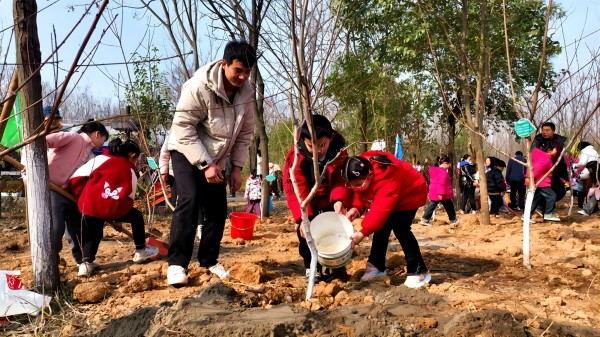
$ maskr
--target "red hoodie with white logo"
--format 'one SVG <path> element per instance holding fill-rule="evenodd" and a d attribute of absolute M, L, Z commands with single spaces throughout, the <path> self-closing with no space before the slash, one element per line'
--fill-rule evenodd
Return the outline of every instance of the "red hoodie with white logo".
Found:
<path fill-rule="evenodd" d="M 118 156 L 100 155 L 92 159 L 75 171 L 69 182 L 69 186 L 72 193 L 76 196 L 78 207 L 82 215 L 90 216 L 107 220 L 115 219 L 123 216 L 128 213 L 133 206 L 137 182 L 137 177 L 134 170 L 134 165 L 126 158 Z"/>

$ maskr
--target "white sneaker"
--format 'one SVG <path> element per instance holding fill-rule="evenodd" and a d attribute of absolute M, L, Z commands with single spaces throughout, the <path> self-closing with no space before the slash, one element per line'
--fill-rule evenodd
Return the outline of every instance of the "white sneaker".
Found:
<path fill-rule="evenodd" d="M 369 281 L 374 279 L 383 277 L 387 275 L 386 271 L 381 271 L 376 267 L 370 263 L 368 262 L 364 273 L 360 280 L 360 281 L 365 282 Z"/>
<path fill-rule="evenodd" d="M 185 285 L 188 281 L 187 275 L 185 270 L 183 267 L 176 265 L 169 265 L 167 272 L 167 282 L 168 284 L 176 287 Z"/>
<path fill-rule="evenodd" d="M 428 284 L 431 280 L 431 274 L 427 272 L 428 273 L 407 276 L 407 277 L 404 283 L 405 286 L 410 288 L 417 289 L 422 287 Z"/>
<path fill-rule="evenodd" d="M 530 224 L 535 224 L 535 222 L 531 216 L 530 219 Z M 523 221 L 526 219 L 522 216 L 521 219 Z"/>
<path fill-rule="evenodd" d="M 590 214 L 589 214 L 584 210 L 582 209 L 578 211 L 578 214 L 585 216 L 590 216 Z"/>
<path fill-rule="evenodd" d="M 432 220 L 427 220 L 423 218 L 422 218 L 419 223 L 424 226 L 431 226 L 431 225 L 430 221 Z"/>
<path fill-rule="evenodd" d="M 561 221 L 559 217 L 554 213 L 549 213 L 551 214 L 544 214 L 543 219 L 546 221 L 550 221 L 559 222 Z"/>
<path fill-rule="evenodd" d="M 84 262 L 78 265 L 78 276 L 82 276 L 86 277 L 91 276 L 93 272 L 97 269 L 98 265 L 92 262 Z"/>
<path fill-rule="evenodd" d="M 133 258 L 133 262 L 136 263 L 142 263 L 153 259 L 158 256 L 159 252 L 159 248 L 152 246 L 146 246 L 144 249 L 136 250 L 134 255 Z"/>
<path fill-rule="evenodd" d="M 459 220 L 458 219 L 454 219 L 456 220 L 450 221 L 450 225 L 457 225 L 459 224 Z"/>
<path fill-rule="evenodd" d="M 216 264 L 208 268 L 210 272 L 216 275 L 222 280 L 229 278 L 229 273 L 224 267 L 224 266 L 219 263 Z"/>

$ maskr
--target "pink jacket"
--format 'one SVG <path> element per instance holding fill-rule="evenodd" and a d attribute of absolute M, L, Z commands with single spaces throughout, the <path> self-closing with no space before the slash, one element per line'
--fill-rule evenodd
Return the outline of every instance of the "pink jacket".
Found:
<path fill-rule="evenodd" d="M 547 172 L 552 168 L 553 164 L 551 156 L 547 153 L 543 151 L 538 148 L 534 148 L 531 153 L 531 159 L 533 167 L 534 182 L 541 188 L 546 188 L 551 186 L 552 173 L 548 174 L 541 182 L 539 182 L 543 175 Z"/>
<path fill-rule="evenodd" d="M 451 178 L 447 170 L 444 169 L 437 166 L 430 166 L 428 169 L 430 179 L 429 190 L 428 196 L 431 201 L 438 201 L 452 199 L 454 195 L 452 185 Z"/>
<path fill-rule="evenodd" d="M 88 135 L 84 133 L 62 132 L 59 132 L 46 135 L 46 140 L 48 148 L 47 157 L 48 157 L 49 175 L 50 182 L 64 187 L 73 173 L 81 166 L 93 157 L 92 149 L 93 145 Z"/>

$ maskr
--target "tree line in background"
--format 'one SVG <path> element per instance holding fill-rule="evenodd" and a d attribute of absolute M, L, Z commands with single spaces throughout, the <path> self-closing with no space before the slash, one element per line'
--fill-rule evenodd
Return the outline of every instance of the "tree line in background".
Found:
<path fill-rule="evenodd" d="M 124 113 L 126 105 L 131 107 L 132 118 L 143 128 L 149 155 L 156 155 L 173 114 L 181 86 L 202 63 L 216 58 L 224 42 L 232 38 L 248 40 L 258 51 L 259 62 L 251 78 L 257 89 L 257 125 L 249 166 L 256 167 L 256 150 L 261 149 L 265 173 L 269 162 L 282 162 L 293 141 L 292 129 L 307 111 L 327 115 L 353 146 L 351 152 L 364 151 L 374 139 L 385 139 L 390 151 L 397 133 L 402 139 L 406 160 L 425 162 L 445 152 L 454 160 L 465 152 L 483 160 L 484 153 L 497 153 L 496 148 L 509 152 L 520 147 L 510 132 L 511 124 L 518 116 L 517 110 L 532 112 L 528 117 L 538 124 L 552 118 L 561 133 L 571 135 L 583 121 L 582 110 L 593 108 L 593 95 L 579 95 L 565 103 L 561 98 L 574 96 L 572 91 L 590 83 L 590 71 L 576 76 L 567 70 L 554 71 L 549 60 L 561 51 L 560 44 L 547 29 L 548 22 L 559 24 L 565 14 L 559 6 L 538 1 L 510 0 L 441 2 L 432 0 L 407 1 L 385 0 L 374 1 L 344 0 L 319 1 L 247 0 L 208 1 L 144 0 L 135 10 L 139 20 L 149 22 L 146 37 L 132 54 L 123 44 L 124 8 L 118 4 L 110 5 L 103 15 L 108 31 L 117 41 L 126 70 L 117 76 L 108 67 L 102 68 L 114 81 L 118 100 L 95 97 L 93 88 L 73 88 L 61 104 L 61 114 L 66 121 L 80 121 Z M 599 118 L 594 117 L 581 134 L 598 143 Z M 164 50 L 154 48 L 156 31 L 167 37 Z M 50 103 L 55 85 L 45 82 L 44 93 Z M 160 59 L 167 55 L 176 55 L 168 60 Z M 4 66 L 3 73 L 11 71 Z"/>

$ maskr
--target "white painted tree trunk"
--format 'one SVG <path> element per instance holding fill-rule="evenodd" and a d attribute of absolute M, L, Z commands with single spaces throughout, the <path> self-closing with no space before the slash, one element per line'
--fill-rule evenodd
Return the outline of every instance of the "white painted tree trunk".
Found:
<path fill-rule="evenodd" d="M 309 275 L 307 288 L 306 293 L 306 300 L 309 300 L 312 296 L 314 289 L 316 274 L 318 254 L 314 240 L 310 231 L 310 225 L 308 225 L 304 227 L 305 229 L 305 236 L 311 255 L 310 271 Z M 309 224 L 308 219 L 305 219 L 308 221 L 305 223 Z"/>
<path fill-rule="evenodd" d="M 531 268 L 530 257 L 530 225 L 531 217 L 532 205 L 535 189 L 528 188 L 527 192 L 524 212 L 523 227 L 523 245 L 522 249 L 523 253 L 523 265 L 529 269 Z"/>
<path fill-rule="evenodd" d="M 52 218 L 50 208 L 50 196 L 48 186 L 47 150 L 45 138 L 41 137 L 25 147 L 22 155 L 24 159 L 27 176 L 26 190 L 27 194 L 29 231 L 30 245 L 32 260 L 34 286 L 40 291 L 47 293 L 54 291 L 59 285 L 58 258 L 57 247 L 53 247 L 52 240 Z M 37 5 L 34 0 L 13 0 L 13 11 L 15 22 L 20 22 L 15 27 L 16 53 L 17 64 L 23 64 L 17 67 L 18 82 L 27 84 L 21 89 L 25 105 L 29 107 L 23 114 L 23 120 L 24 140 L 36 133 L 43 120 L 41 97 L 42 92 L 40 72 L 35 72 L 36 67 L 41 63 L 41 55 L 36 22 Z"/>

